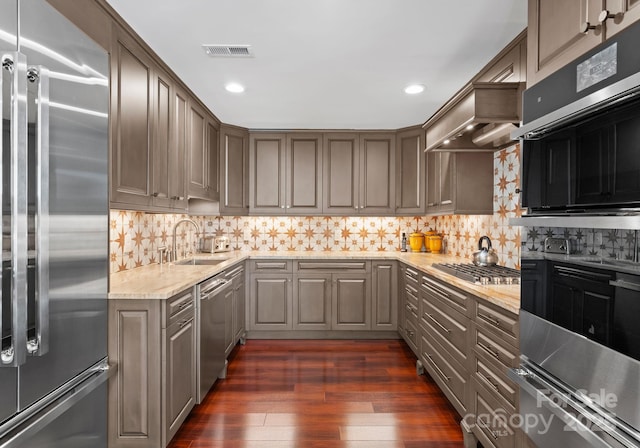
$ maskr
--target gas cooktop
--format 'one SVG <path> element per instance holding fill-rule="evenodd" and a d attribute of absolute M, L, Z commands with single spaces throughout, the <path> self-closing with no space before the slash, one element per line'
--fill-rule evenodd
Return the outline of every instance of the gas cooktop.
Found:
<path fill-rule="evenodd" d="M 433 267 L 470 282 L 480 285 L 513 285 L 520 284 L 520 271 L 518 270 L 501 266 L 491 266 L 485 267 L 477 266 L 470 263 L 466 264 L 434 263 Z"/>

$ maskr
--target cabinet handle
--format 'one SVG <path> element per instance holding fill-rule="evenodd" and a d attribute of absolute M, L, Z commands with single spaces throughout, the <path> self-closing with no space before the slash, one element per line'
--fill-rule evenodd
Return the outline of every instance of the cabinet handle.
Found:
<path fill-rule="evenodd" d="M 411 274 L 407 276 L 415 280 L 419 276 L 418 272 L 413 270 L 409 268 L 406 268 L 406 273 L 409 274 Z"/>
<path fill-rule="evenodd" d="M 438 205 L 438 203 L 434 203 L 436 202 L 432 203 L 428 203 L 427 205 L 430 207 L 432 207 Z"/>
<path fill-rule="evenodd" d="M 598 16 L 598 20 L 600 24 L 604 24 L 608 19 L 613 19 L 618 15 L 616 14 L 612 14 L 609 10 L 605 9 L 600 12 Z"/>
<path fill-rule="evenodd" d="M 478 313 L 478 317 L 486 321 L 492 325 L 498 328 L 500 328 L 500 321 L 496 319 L 481 313 Z"/>
<path fill-rule="evenodd" d="M 151 195 L 154 197 L 158 197 L 159 195 L 159 193 L 157 192 L 155 192 Z"/>
<path fill-rule="evenodd" d="M 449 205 L 453 203 L 453 201 L 451 200 L 445 200 L 440 203 L 440 205 Z"/>
<path fill-rule="evenodd" d="M 444 373 L 433 359 L 431 355 L 425 352 L 422 353 L 430 360 L 437 372 L 445 381 L 449 382 L 451 378 L 445 375 Z"/>
<path fill-rule="evenodd" d="M 188 324 L 191 320 L 184 320 L 180 322 L 179 327 L 182 328 Z"/>
<path fill-rule="evenodd" d="M 180 196 L 173 196 L 170 198 L 174 200 L 178 200 L 180 201 L 184 200 L 184 197 Z"/>
<path fill-rule="evenodd" d="M 451 330 L 442 325 L 442 324 L 433 317 L 434 316 L 428 313 L 423 313 L 440 328 L 447 333 L 451 333 Z"/>
<path fill-rule="evenodd" d="M 499 352 L 492 350 L 494 349 L 490 346 L 487 346 L 483 344 L 478 342 L 478 346 L 484 350 L 492 356 L 500 361 Z"/>
<path fill-rule="evenodd" d="M 184 302 L 179 305 L 179 309 L 181 310 L 190 305 L 190 302 Z"/>
<path fill-rule="evenodd" d="M 283 209 L 286 207 L 283 205 L 279 208 Z"/>
<path fill-rule="evenodd" d="M 407 328 L 406 333 L 411 337 L 413 337 L 415 333 L 413 332 L 415 331 L 412 331 L 408 329 Z"/>
<path fill-rule="evenodd" d="M 498 392 L 500 391 L 499 386 L 492 380 L 494 379 L 487 375 L 480 374 L 481 377 L 494 389 Z"/>
<path fill-rule="evenodd" d="M 289 205 L 287 205 L 286 208 L 289 209 L 292 207 Z"/>
<path fill-rule="evenodd" d="M 477 418 L 477 425 L 487 430 L 495 440 L 496 439 L 498 438 L 498 434 L 489 427 L 488 423 L 484 422 L 481 418 Z"/>
<path fill-rule="evenodd" d="M 587 34 L 590 30 L 594 30 L 598 28 L 599 27 L 595 25 L 591 25 L 588 21 L 581 24 L 580 28 L 580 32 L 584 34 Z"/>

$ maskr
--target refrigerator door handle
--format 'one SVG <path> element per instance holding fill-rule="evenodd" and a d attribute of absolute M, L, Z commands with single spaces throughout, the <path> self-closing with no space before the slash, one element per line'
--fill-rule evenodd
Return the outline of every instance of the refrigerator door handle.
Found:
<path fill-rule="evenodd" d="M 43 66 L 28 67 L 27 76 L 28 81 L 37 85 L 36 110 L 36 149 L 35 172 L 36 180 L 35 241 L 35 336 L 27 340 L 27 351 L 30 356 L 41 356 L 47 353 L 49 348 L 49 195 L 49 70 Z"/>
<path fill-rule="evenodd" d="M 27 139 L 27 80 L 26 75 L 27 69 L 26 56 L 18 52 L 2 53 L 2 68 L 10 73 L 11 90 L 10 147 L 11 247 L 11 270 L 12 274 L 11 295 L 11 344 L 0 353 L 0 366 L 16 367 L 26 362 L 27 316 L 27 205 Z"/>

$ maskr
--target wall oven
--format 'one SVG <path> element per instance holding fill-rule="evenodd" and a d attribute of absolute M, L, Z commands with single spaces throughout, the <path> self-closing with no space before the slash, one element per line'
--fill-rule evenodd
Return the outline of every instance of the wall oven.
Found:
<path fill-rule="evenodd" d="M 525 433 L 539 447 L 599 447 L 603 448 L 640 447 L 640 265 L 585 257 L 545 255 L 541 258 L 523 258 L 521 264 L 520 367 L 511 371 L 510 376 L 520 387 L 520 423 Z M 640 38 L 640 25 L 631 27 L 525 91 L 523 95 L 523 125 L 511 136 L 520 139 L 522 147 L 522 205 L 527 208 L 526 216 L 511 223 L 529 226 L 580 227 L 640 230 L 640 58 L 636 49 Z"/>
<path fill-rule="evenodd" d="M 608 214 L 632 211 L 640 213 L 640 96 L 640 60 L 636 50 L 640 37 L 640 24 L 631 27 L 523 92 L 523 125 L 511 134 L 513 138 L 520 138 L 522 143 L 522 205 L 528 208 L 529 214 Z"/>

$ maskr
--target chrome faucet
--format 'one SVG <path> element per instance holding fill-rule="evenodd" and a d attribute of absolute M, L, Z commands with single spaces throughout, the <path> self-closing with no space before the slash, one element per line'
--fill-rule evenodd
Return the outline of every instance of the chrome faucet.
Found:
<path fill-rule="evenodd" d="M 173 228 L 173 234 L 172 253 L 175 262 L 178 258 L 177 247 L 177 229 L 180 224 L 185 222 L 190 223 L 195 227 L 196 231 L 196 236 L 200 234 L 200 230 L 199 226 L 196 222 L 192 220 L 187 218 L 180 219 L 182 220 L 177 221 Z"/>

